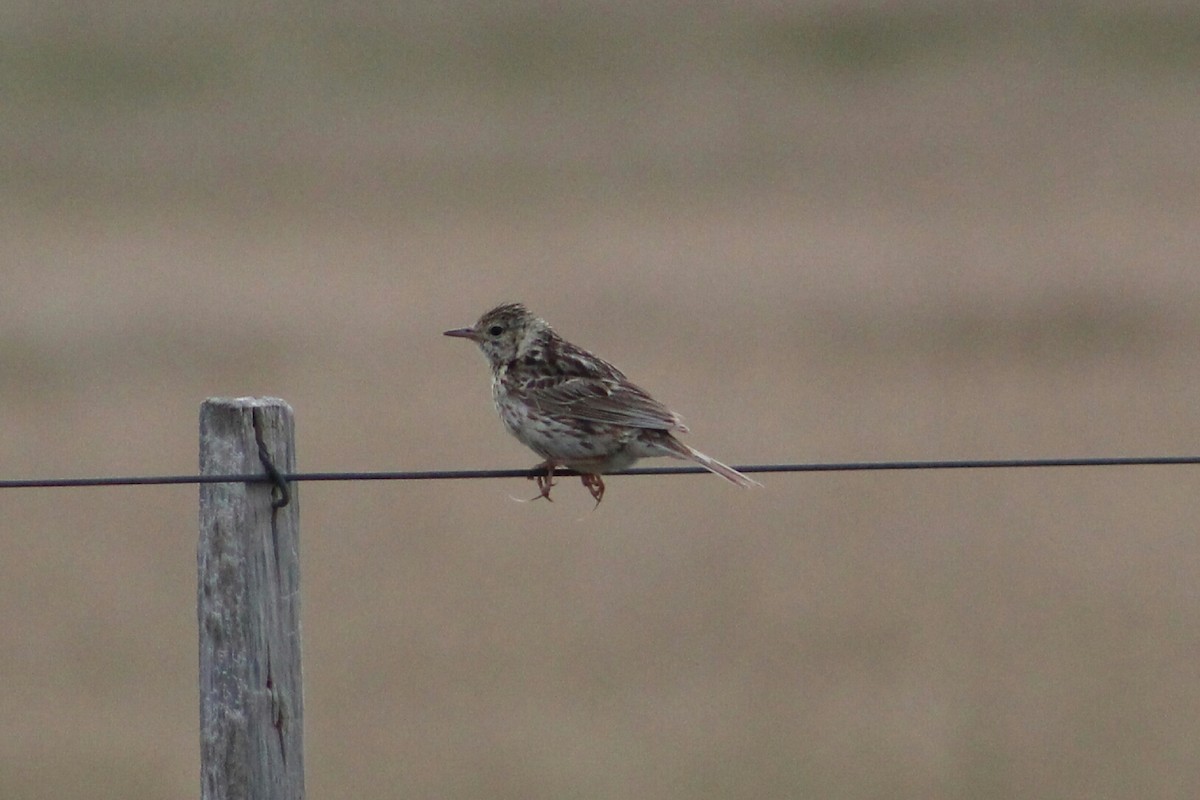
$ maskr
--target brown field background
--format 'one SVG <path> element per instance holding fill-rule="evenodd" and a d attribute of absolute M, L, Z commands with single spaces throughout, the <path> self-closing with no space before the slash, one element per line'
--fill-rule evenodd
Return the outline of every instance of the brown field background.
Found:
<path fill-rule="evenodd" d="M 665 4 L 248 4 L 6 4 L 0 19 L 0 232 L 0 478 L 194 472 L 197 406 L 207 395 L 274 394 L 295 406 L 302 470 L 525 467 L 535 461 L 493 418 L 483 360 L 468 344 L 440 337 L 498 301 L 522 299 L 570 338 L 601 353 L 688 418 L 692 444 L 728 462 L 1186 454 L 1200 452 L 1200 13 L 1175 3 L 1074 3 L 1031 14 L 1001 3 L 709 3 L 682 13 Z M 563 482 L 553 504 L 513 502 L 533 495 L 527 481 L 302 485 L 307 792 L 313 798 L 1192 798 L 1200 794 L 1200 470 L 1170 468 L 767 475 L 764 490 L 743 493 L 710 476 L 615 478 L 597 511 L 577 482 Z M 198 795 L 195 589 L 196 487 L 22 490 L 0 492 L 0 798 L 184 798 Z"/>

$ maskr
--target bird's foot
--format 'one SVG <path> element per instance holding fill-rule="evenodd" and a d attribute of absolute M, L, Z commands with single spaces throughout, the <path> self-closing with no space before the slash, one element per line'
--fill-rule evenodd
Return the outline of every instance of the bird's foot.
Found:
<path fill-rule="evenodd" d="M 540 494 L 530 499 L 533 500 L 544 498 L 549 502 L 553 502 L 550 496 L 550 490 L 556 484 L 553 480 L 554 472 L 556 465 L 551 462 L 545 462 L 534 467 L 529 478 L 535 481 Z"/>
<path fill-rule="evenodd" d="M 590 493 L 596 502 L 596 508 L 599 505 L 605 492 L 605 485 L 602 479 L 601 475 L 593 473 L 583 473 L 580 477 L 583 485 Z"/>

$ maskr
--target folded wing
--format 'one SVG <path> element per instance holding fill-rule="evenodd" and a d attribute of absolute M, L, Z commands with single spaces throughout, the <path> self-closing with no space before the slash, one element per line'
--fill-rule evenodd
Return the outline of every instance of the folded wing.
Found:
<path fill-rule="evenodd" d="M 572 377 L 552 380 L 541 379 L 526 387 L 530 403 L 545 412 L 587 421 L 616 424 L 646 429 L 687 432 L 679 416 L 653 398 L 644 390 L 626 380 L 592 377 Z"/>

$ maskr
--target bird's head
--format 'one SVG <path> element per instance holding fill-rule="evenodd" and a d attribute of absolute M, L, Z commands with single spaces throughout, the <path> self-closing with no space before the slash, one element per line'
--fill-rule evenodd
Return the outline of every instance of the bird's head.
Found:
<path fill-rule="evenodd" d="M 444 331 L 446 336 L 470 339 L 478 345 L 493 368 L 508 363 L 525 352 L 532 343 L 550 329 L 548 324 L 528 311 L 524 306 L 518 303 L 499 305 L 483 314 L 472 327 Z"/>

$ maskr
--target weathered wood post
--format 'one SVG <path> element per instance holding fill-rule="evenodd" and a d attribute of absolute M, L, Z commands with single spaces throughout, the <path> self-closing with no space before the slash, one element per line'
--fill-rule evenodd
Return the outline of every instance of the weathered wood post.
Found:
<path fill-rule="evenodd" d="M 298 507 L 295 485 L 288 486 L 289 498 L 268 482 L 223 482 L 200 484 L 198 569 L 199 677 L 202 800 L 299 800 L 304 797 L 302 732 L 303 712 L 301 657 L 298 528 Z M 273 398 L 211 398 L 202 403 L 200 415 L 200 471 L 202 475 L 265 474 L 268 462 L 280 473 L 295 472 L 293 412 L 286 402 Z"/>

